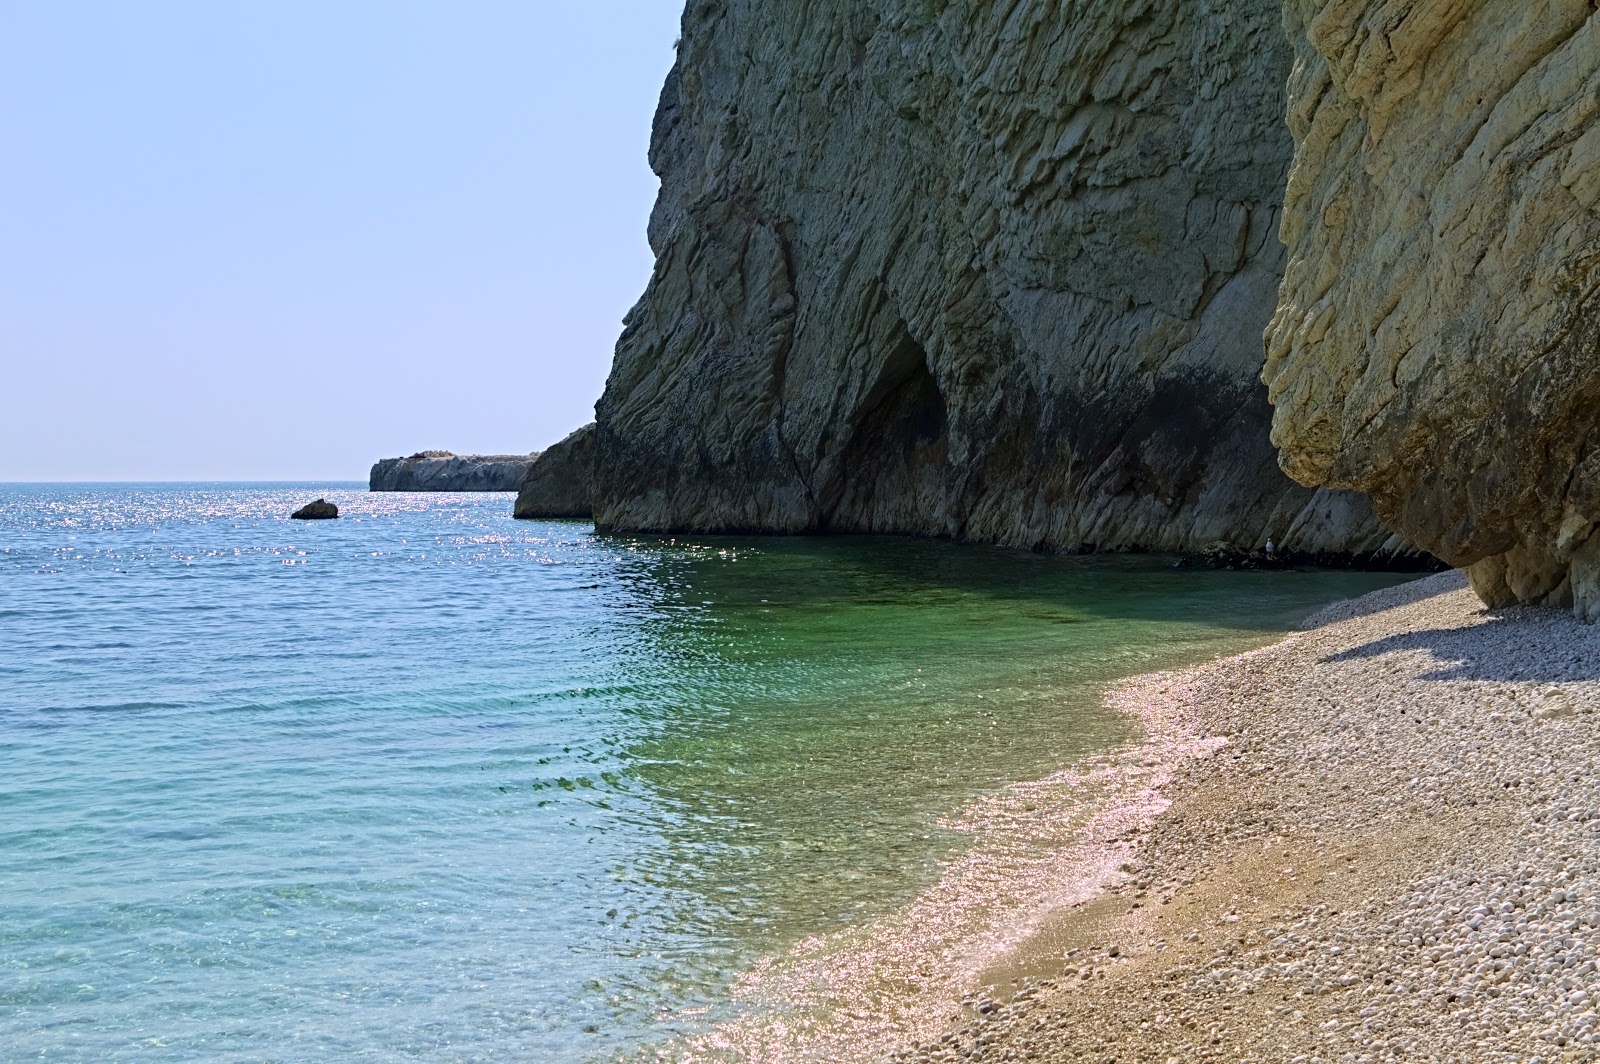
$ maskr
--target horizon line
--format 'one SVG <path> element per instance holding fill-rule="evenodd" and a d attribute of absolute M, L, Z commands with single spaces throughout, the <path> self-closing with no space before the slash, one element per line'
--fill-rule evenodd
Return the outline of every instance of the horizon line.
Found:
<path fill-rule="evenodd" d="M 325 477 L 300 477 L 283 479 L 257 479 L 235 478 L 211 479 L 120 479 L 66 480 L 0 480 L 0 487 L 18 486 L 59 485 L 79 486 L 114 485 L 230 484 L 297 485 L 318 483 L 351 484 L 368 484 L 369 480 Z"/>

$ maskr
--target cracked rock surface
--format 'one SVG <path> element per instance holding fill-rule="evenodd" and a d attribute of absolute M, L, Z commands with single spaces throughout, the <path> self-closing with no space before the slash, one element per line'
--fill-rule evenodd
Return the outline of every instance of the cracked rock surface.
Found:
<path fill-rule="evenodd" d="M 600 528 L 645 530 L 900 532 L 1057 548 L 1197 549 L 1212 543 L 1344 554 L 1401 549 L 1359 495 L 1295 486 L 1278 468 L 1268 437 L 1269 408 L 1258 374 L 1285 256 L 1276 234 L 1292 143 L 1282 117 L 1291 57 L 1278 0 L 1090 0 L 1069 5 L 1029 2 L 691 0 L 653 131 L 651 161 L 663 184 L 649 233 L 659 261 L 647 292 L 630 315 L 597 417 L 595 515 Z"/>
<path fill-rule="evenodd" d="M 1297 149 L 1288 184 L 1283 235 L 1290 254 L 1264 372 L 1275 408 L 1273 436 L 1288 472 L 1302 482 L 1370 492 L 1379 514 L 1408 539 L 1470 573 L 1475 591 L 1491 606 L 1518 602 L 1573 606 L 1586 620 L 1600 617 L 1600 387 L 1600 21 L 1590 0 L 1286 0 L 1286 21 L 1295 52 L 1287 110 Z"/>

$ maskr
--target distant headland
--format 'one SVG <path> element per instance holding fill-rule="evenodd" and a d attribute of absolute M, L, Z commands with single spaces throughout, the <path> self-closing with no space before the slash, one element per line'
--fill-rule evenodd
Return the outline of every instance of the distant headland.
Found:
<path fill-rule="evenodd" d="M 375 492 L 404 491 L 461 492 L 516 492 L 541 452 L 522 455 L 458 455 L 448 451 L 429 450 L 403 458 L 383 459 L 374 464 L 370 472 L 369 490 Z"/>
<path fill-rule="evenodd" d="M 595 428 L 591 422 L 545 450 L 521 455 L 459 455 L 442 450 L 424 451 L 405 458 L 382 459 L 373 465 L 369 479 L 370 492 L 408 491 L 447 492 L 518 492 L 514 510 L 517 518 L 591 518 L 591 489 Z"/>

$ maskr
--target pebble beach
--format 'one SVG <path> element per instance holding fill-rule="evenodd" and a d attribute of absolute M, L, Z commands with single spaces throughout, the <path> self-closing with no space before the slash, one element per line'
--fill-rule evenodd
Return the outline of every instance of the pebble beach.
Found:
<path fill-rule="evenodd" d="M 1126 857 L 1105 893 L 1060 914 L 1014 957 L 991 970 L 960 1023 L 896 1058 L 902 1061 L 1292 1062 L 1467 1061 L 1544 1063 L 1600 1060 L 1600 777 L 1600 631 L 1553 609 L 1486 610 L 1452 572 L 1335 605 L 1275 646 L 1188 670 L 1144 676 L 1118 687 L 1111 702 L 1145 724 L 1146 747 L 1170 759 L 1149 830 L 1125 849 Z"/>

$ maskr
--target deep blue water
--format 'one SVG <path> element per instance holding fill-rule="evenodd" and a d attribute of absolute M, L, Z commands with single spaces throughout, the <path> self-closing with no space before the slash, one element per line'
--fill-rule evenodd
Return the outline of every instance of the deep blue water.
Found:
<path fill-rule="evenodd" d="M 1323 603 L 1393 581 L 1361 574 L 1236 574 L 1174 571 L 1160 558 L 1058 558 L 921 541 L 595 537 L 587 524 L 511 522 L 509 496 L 376 495 L 335 485 L 0 486 L 0 1051 L 6 1060 L 606 1060 L 720 1016 L 733 975 L 798 939 L 885 915 L 926 886 L 959 841 L 936 818 L 1004 782 L 1044 775 L 1128 737 L 1097 700 L 1108 680 L 1258 643 Z M 337 523 L 288 522 L 292 508 L 324 493 L 346 513 Z"/>

